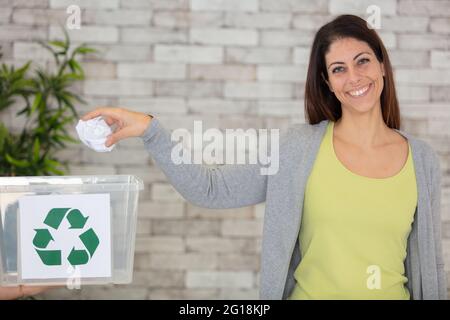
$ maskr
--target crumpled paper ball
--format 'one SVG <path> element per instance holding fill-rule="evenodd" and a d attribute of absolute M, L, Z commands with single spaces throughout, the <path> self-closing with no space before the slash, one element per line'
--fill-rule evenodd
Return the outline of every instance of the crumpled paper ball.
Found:
<path fill-rule="evenodd" d="M 87 146 L 97 152 L 110 152 L 115 147 L 115 143 L 109 147 L 106 147 L 105 145 L 108 135 L 112 134 L 112 129 L 104 120 L 101 116 L 85 121 L 81 120 L 80 119 L 76 127 L 77 132 L 80 140 Z"/>

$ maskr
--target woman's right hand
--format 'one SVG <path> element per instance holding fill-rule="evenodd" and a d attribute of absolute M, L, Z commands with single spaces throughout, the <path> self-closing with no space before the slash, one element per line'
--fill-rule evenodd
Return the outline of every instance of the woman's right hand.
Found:
<path fill-rule="evenodd" d="M 126 138 L 133 137 L 138 137 L 142 136 L 150 124 L 152 116 L 142 113 L 129 110 L 123 108 L 109 107 L 100 107 L 84 115 L 81 119 L 84 121 L 101 116 L 102 116 L 108 125 L 116 125 L 116 129 L 106 140 L 105 146 L 108 147 Z"/>

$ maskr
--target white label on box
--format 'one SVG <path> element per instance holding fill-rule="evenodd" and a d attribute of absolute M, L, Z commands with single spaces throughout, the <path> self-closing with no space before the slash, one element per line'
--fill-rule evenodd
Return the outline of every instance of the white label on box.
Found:
<path fill-rule="evenodd" d="M 110 194 L 81 194 L 79 195 L 48 195 L 26 196 L 19 199 L 19 216 L 18 233 L 19 237 L 18 254 L 20 261 L 19 276 L 23 279 L 64 279 L 73 277 L 74 273 L 80 278 L 111 277 L 111 231 Z"/>

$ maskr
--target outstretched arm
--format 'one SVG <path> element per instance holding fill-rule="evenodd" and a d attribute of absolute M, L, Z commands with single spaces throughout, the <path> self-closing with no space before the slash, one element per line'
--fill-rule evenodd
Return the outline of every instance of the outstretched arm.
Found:
<path fill-rule="evenodd" d="M 265 201 L 267 182 L 267 175 L 262 175 L 260 171 L 261 167 L 259 164 L 247 164 L 225 165 L 214 167 L 210 167 L 200 164 L 175 164 L 171 158 L 172 149 L 176 142 L 172 141 L 168 132 L 157 119 L 142 113 L 132 111 L 121 108 L 99 108 L 83 116 L 82 121 L 102 116 L 109 125 L 115 124 L 117 128 L 113 134 L 108 138 L 105 145 L 108 147 L 121 140 L 130 137 L 142 137 L 145 147 L 154 159 L 159 168 L 163 171 L 174 188 L 187 200 L 196 205 L 209 208 L 231 208 L 252 205 Z"/>
<path fill-rule="evenodd" d="M 175 164 L 171 158 L 171 153 L 176 142 L 172 141 L 169 133 L 156 118 L 153 118 L 149 126 L 142 137 L 145 146 L 152 156 L 156 163 L 166 175 L 170 182 L 183 197 L 190 202 L 198 206 L 212 208 L 230 208 L 246 206 L 256 204 L 265 201 L 267 182 L 267 175 L 262 175 L 260 171 L 261 167 L 259 164 L 238 164 L 222 165 L 215 167 L 209 167 L 199 164 Z"/>

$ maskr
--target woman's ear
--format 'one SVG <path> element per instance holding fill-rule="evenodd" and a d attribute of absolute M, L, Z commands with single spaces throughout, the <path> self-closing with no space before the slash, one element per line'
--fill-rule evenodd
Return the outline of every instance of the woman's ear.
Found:
<path fill-rule="evenodd" d="M 321 75 L 322 78 L 328 86 L 330 91 L 333 92 L 334 92 L 329 82 L 328 82 L 322 72 Z"/>
<path fill-rule="evenodd" d="M 383 77 L 385 76 L 385 72 L 384 63 L 381 63 L 381 69 Z"/>

